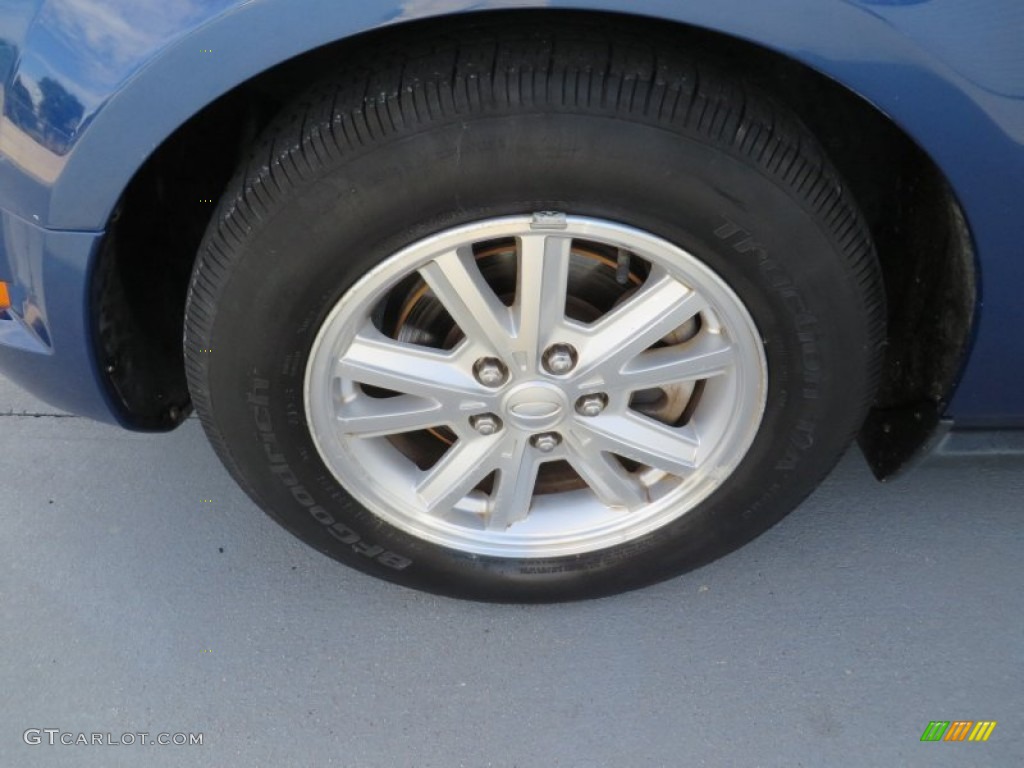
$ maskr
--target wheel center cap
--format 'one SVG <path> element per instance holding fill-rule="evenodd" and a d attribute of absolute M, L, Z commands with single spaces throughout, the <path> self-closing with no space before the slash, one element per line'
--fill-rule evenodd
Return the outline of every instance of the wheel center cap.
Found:
<path fill-rule="evenodd" d="M 512 389 L 506 397 L 504 406 L 508 421 L 514 426 L 527 431 L 535 432 L 553 428 L 561 422 L 567 410 L 567 400 L 560 388 L 550 384 L 539 382 L 527 382 Z"/>

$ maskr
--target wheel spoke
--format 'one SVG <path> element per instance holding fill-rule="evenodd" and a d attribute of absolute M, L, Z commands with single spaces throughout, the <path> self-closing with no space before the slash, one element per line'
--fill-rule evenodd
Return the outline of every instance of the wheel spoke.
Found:
<path fill-rule="evenodd" d="M 475 342 L 488 344 L 493 352 L 498 353 L 507 350 L 512 333 L 510 311 L 500 300 L 484 279 L 476 262 L 472 248 L 467 246 L 449 252 L 439 257 L 419 270 L 422 277 L 465 335 Z"/>
<path fill-rule="evenodd" d="M 730 370 L 735 363 L 735 350 L 719 333 L 704 332 L 686 344 L 646 351 L 632 359 L 621 371 L 621 381 L 625 388 L 631 391 L 662 386 L 679 382 L 699 380 L 721 375 Z"/>
<path fill-rule="evenodd" d="M 699 313 L 706 305 L 698 294 L 664 272 L 653 273 L 638 293 L 600 319 L 591 330 L 593 342 L 588 345 L 586 360 L 581 362 L 581 372 L 594 372 L 611 377 L 626 362 Z"/>
<path fill-rule="evenodd" d="M 568 461 L 584 481 L 601 501 L 610 507 L 631 510 L 638 509 L 649 501 L 639 482 L 611 454 L 600 451 L 572 450 L 569 454 Z"/>
<path fill-rule="evenodd" d="M 526 438 L 511 438 L 506 441 L 503 451 L 494 489 L 490 501 L 490 510 L 486 525 L 487 530 L 503 531 L 516 522 L 526 519 L 531 505 L 539 466 Z"/>
<path fill-rule="evenodd" d="M 515 306 L 517 326 L 517 345 L 526 355 L 521 362 L 531 370 L 537 370 L 541 353 L 548 343 L 553 333 L 564 322 L 568 274 L 572 242 L 572 238 L 559 235 L 538 234 L 519 237 L 518 285 Z"/>
<path fill-rule="evenodd" d="M 496 436 L 489 438 L 477 438 L 461 439 L 451 446 L 436 464 L 424 473 L 416 488 L 417 496 L 431 515 L 442 515 L 449 511 L 494 469 L 493 462 L 494 455 L 502 445 L 502 439 Z"/>
<path fill-rule="evenodd" d="M 446 408 L 437 401 L 416 396 L 406 395 L 381 399 L 360 395 L 345 403 L 338 410 L 337 419 L 340 431 L 345 434 L 363 437 L 379 437 L 426 429 L 452 423 L 457 420 L 459 413 Z"/>
<path fill-rule="evenodd" d="M 479 407 L 488 396 L 487 391 L 476 382 L 467 366 L 459 365 L 457 354 L 400 342 L 388 338 L 369 325 L 356 336 L 345 354 L 337 363 L 336 375 L 364 384 L 431 399 L 439 403 L 455 406 L 467 398 L 466 407 Z"/>
<path fill-rule="evenodd" d="M 586 449 L 610 452 L 677 476 L 687 476 L 698 467 L 699 439 L 696 432 L 690 427 L 673 428 L 638 414 L 629 413 L 625 415 L 609 414 L 586 420 L 585 424 L 579 423 L 577 429 L 585 435 L 582 440 Z"/>

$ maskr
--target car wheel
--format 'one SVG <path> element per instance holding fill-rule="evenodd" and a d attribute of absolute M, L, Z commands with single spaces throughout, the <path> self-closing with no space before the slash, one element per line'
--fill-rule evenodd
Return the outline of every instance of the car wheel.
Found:
<path fill-rule="evenodd" d="M 553 28 L 543 31 L 503 29 L 464 45 L 438 41 L 425 56 L 389 51 L 365 74 L 327 78 L 274 121 L 225 194 L 197 258 L 188 301 L 185 346 L 190 388 L 205 429 L 228 470 L 268 513 L 312 546 L 368 573 L 423 590 L 487 600 L 556 600 L 610 594 L 678 574 L 731 551 L 775 523 L 812 490 L 849 444 L 874 393 L 884 328 L 881 282 L 870 240 L 854 205 L 806 129 L 784 109 L 730 77 L 670 49 L 603 31 Z"/>

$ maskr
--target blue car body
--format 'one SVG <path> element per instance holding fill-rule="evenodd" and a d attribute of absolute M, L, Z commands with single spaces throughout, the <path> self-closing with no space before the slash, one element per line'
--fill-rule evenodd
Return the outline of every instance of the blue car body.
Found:
<path fill-rule="evenodd" d="M 90 274 L 120 198 L 148 157 L 197 112 L 248 79 L 307 51 L 374 30 L 417 23 L 423 18 L 514 9 L 542 20 L 549 9 L 628 14 L 715 32 L 774 51 L 841 84 L 884 114 L 919 146 L 944 176 L 963 214 L 976 257 L 977 290 L 972 336 L 953 396 L 946 399 L 945 417 L 964 427 L 1024 427 L 1024 303 L 1024 11 L 1020 0 L 778 0 L 768 3 L 745 0 L 253 0 L 0 0 L 0 82 L 3 90 L 0 129 L 0 279 L 10 284 L 11 308 L 0 315 L 0 371 L 62 409 L 110 422 L 123 421 L 101 381 L 104 362 L 94 351 L 90 317 Z"/>

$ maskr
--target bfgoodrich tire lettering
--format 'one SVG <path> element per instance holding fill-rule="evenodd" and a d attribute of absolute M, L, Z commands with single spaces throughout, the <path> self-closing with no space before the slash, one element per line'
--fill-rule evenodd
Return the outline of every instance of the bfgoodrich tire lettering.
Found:
<path fill-rule="evenodd" d="M 326 533 L 342 545 L 350 548 L 353 552 L 375 560 L 380 564 L 396 570 L 403 570 L 412 564 L 409 559 L 367 542 L 351 528 L 335 519 L 328 511 L 318 504 L 311 494 L 301 485 L 297 475 L 291 469 L 284 454 L 279 448 L 269 412 L 269 381 L 256 376 L 252 381 L 252 389 L 247 398 L 252 407 L 254 419 L 268 464 L 268 471 L 288 488 L 295 502 L 305 509 L 311 518 L 323 526 Z"/>
<path fill-rule="evenodd" d="M 271 126 L 229 188 L 197 258 L 189 299 L 185 348 L 191 392 L 213 445 L 233 476 L 270 515 L 319 550 L 368 573 L 420 589 L 488 600 L 548 600 L 586 597 L 641 586 L 700 565 L 748 541 L 792 509 L 833 465 L 857 429 L 874 390 L 884 319 L 878 270 L 862 221 L 813 140 L 784 109 L 680 53 L 594 27 L 566 29 L 555 26 L 546 30 L 483 29 L 472 45 L 438 40 L 426 59 L 387 50 L 371 74 L 331 77 L 300 99 Z M 496 556 L 431 541 L 393 524 L 354 500 L 322 457 L 307 420 L 306 373 L 315 339 L 335 306 L 371 270 L 416 243 L 470 224 L 532 215 L 544 211 L 609 222 L 649 234 L 695 256 L 733 291 L 761 335 L 768 376 L 760 427 L 736 466 L 708 497 L 653 530 L 634 534 L 622 542 L 560 556 Z M 628 286 L 609 312 L 653 274 L 648 264 L 586 243 L 579 250 Z"/>

